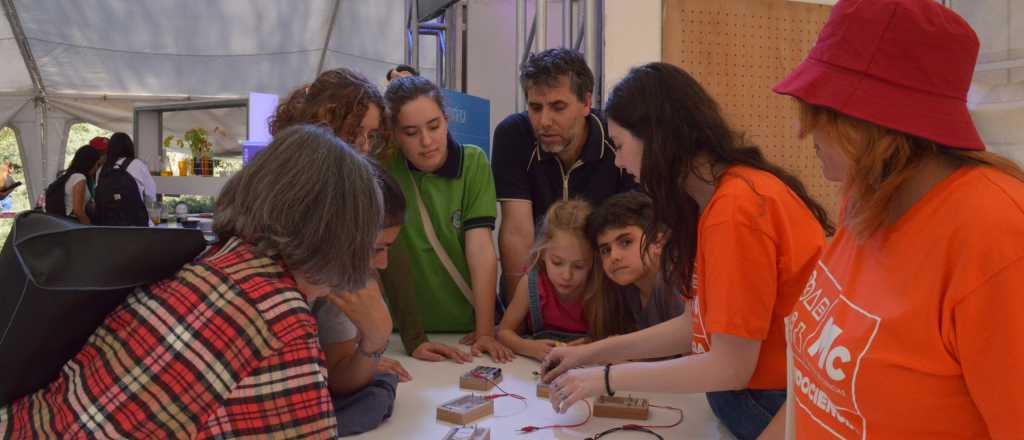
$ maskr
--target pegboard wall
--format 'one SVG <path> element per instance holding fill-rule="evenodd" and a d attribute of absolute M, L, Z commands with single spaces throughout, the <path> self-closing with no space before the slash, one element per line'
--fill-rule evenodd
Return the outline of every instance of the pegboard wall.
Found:
<path fill-rule="evenodd" d="M 827 17 L 831 7 L 781 0 L 665 0 L 663 19 L 663 60 L 684 69 L 700 82 L 718 102 L 733 128 L 744 133 L 750 141 L 760 146 L 769 159 L 797 175 L 815 198 L 827 208 L 833 220 L 837 217 L 838 186 L 823 179 L 811 139 L 800 140 L 797 135 L 797 107 L 791 98 L 774 94 L 770 89 L 806 57 Z"/>

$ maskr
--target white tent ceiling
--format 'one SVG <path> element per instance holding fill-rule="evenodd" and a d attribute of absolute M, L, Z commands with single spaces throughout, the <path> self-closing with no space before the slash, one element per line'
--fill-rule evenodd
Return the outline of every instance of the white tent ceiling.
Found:
<path fill-rule="evenodd" d="M 241 97 L 252 91 L 283 94 L 313 79 L 319 70 L 342 66 L 356 69 L 383 85 L 385 71 L 403 60 L 404 0 L 0 0 L 6 12 L 20 25 L 47 96 L 46 105 L 38 97 L 9 20 L 0 18 L 0 125 L 10 125 L 18 132 L 30 193 L 36 195 L 63 164 L 67 125 L 84 120 L 109 129 L 130 131 L 133 104 L 212 97 Z M 978 72 L 968 101 L 987 144 L 1024 162 L 1024 131 L 1017 128 L 1024 117 L 1024 0 L 944 0 L 972 24 L 983 43 Z M 222 123 L 213 114 L 181 122 L 182 128 Z M 433 64 L 433 50 L 422 50 L 422 64 Z M 234 139 L 245 137 L 240 127 L 225 127 Z M 494 29 L 477 29 L 469 22 L 469 34 L 490 32 Z M 470 8 L 487 6 L 483 3 L 469 2 Z"/>
<path fill-rule="evenodd" d="M 283 94 L 291 88 L 314 78 L 323 56 L 325 68 L 343 65 L 355 67 L 374 77 L 382 76 L 387 69 L 402 61 L 404 22 L 403 0 L 339 0 L 315 0 L 293 1 L 267 0 L 186 0 L 162 1 L 101 0 L 17 0 L 13 2 L 48 95 L 84 94 L 186 96 L 241 96 L 253 90 Z M 31 91 L 33 85 L 21 59 L 10 25 L 5 21 L 0 28 L 0 56 L 12 62 L 0 71 L 0 91 Z"/>
<path fill-rule="evenodd" d="M 1024 116 L 1024 0 L 949 0 L 948 4 L 972 25 L 979 37 L 981 46 L 977 67 L 968 100 L 974 120 L 986 143 L 991 150 L 1007 155 L 1024 164 L 1024 130 L 1020 129 Z"/>
<path fill-rule="evenodd" d="M 385 71 L 404 60 L 405 0 L 145 0 L 0 0 L 9 16 L 0 23 L 0 124 L 15 127 L 22 150 L 30 194 L 35 196 L 62 167 L 67 125 L 82 120 L 109 129 L 130 132 L 133 105 L 217 97 L 242 97 L 253 91 L 282 95 L 314 79 L 319 71 L 341 66 L 357 69 L 383 85 Z M 204 110 L 182 119 L 180 114 L 164 121 L 167 130 L 178 134 L 193 126 L 222 126 L 234 140 L 244 138 L 244 118 Z M 45 95 L 45 106 L 33 83 L 29 68 L 34 60 Z M 21 28 L 32 60 L 24 60 L 12 22 Z M 433 62 L 427 50 L 423 62 Z"/>
<path fill-rule="evenodd" d="M 32 90 L 32 84 L 26 68 L 19 51 L 17 42 L 7 20 L 0 20 L 0 60 L 4 60 L 0 73 L 0 91 L 19 91 L 26 92 Z"/>

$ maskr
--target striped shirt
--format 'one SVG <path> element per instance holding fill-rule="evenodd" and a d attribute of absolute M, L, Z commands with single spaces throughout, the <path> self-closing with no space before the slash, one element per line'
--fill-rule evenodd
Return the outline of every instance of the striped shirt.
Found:
<path fill-rule="evenodd" d="M 267 437 L 282 438 L 334 438 L 335 420 L 327 384 L 322 351 L 317 342 L 317 326 L 305 299 L 279 261 L 256 253 L 252 246 L 234 237 L 169 278 L 137 290 L 105 320 L 75 357 L 67 363 L 51 384 L 0 409 L 0 438 L 212 438 Z"/>

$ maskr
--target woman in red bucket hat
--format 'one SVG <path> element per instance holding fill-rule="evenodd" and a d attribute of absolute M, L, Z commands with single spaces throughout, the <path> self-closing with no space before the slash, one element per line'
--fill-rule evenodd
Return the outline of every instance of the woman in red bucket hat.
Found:
<path fill-rule="evenodd" d="M 792 357 L 790 405 L 798 438 L 1024 438 L 1024 273 L 1024 172 L 1016 163 L 986 151 L 967 109 L 966 100 L 980 44 L 967 22 L 947 8 L 931 0 L 839 0 L 807 59 L 773 89 L 798 100 L 802 135 L 813 137 L 825 178 L 842 183 L 843 201 L 840 229 L 811 276 L 788 321 Z M 778 416 L 768 433 L 782 425 Z"/>

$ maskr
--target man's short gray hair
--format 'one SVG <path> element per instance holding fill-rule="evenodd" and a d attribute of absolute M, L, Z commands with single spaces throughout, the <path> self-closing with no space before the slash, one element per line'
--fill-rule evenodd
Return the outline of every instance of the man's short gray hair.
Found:
<path fill-rule="evenodd" d="M 255 245 L 259 251 L 269 255 L 280 255 L 290 271 L 302 275 L 311 282 L 342 291 L 354 290 L 363 287 L 371 270 L 370 261 L 382 219 L 382 198 L 376 173 L 368 161 L 338 138 L 328 129 L 311 125 L 297 125 L 277 133 L 270 145 L 229 180 L 222 190 L 216 205 L 214 230 L 221 241 L 235 236 Z"/>

